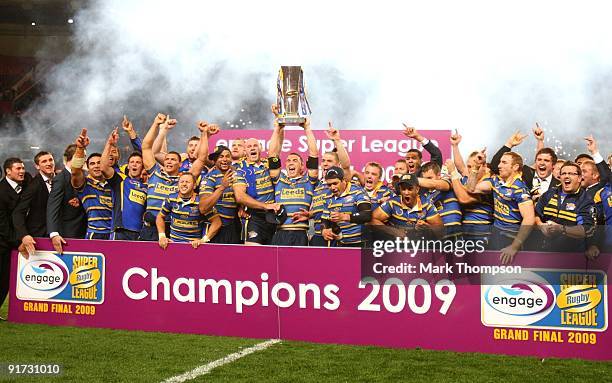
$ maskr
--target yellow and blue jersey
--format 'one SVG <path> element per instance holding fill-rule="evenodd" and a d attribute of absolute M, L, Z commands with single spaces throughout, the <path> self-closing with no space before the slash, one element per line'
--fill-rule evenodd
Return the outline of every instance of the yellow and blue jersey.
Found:
<path fill-rule="evenodd" d="M 247 193 L 256 200 L 263 203 L 273 203 L 274 199 L 274 186 L 271 178 L 267 159 L 263 159 L 259 164 L 243 160 L 236 172 L 236 178 L 235 185 L 244 185 L 247 189 Z"/>
<path fill-rule="evenodd" d="M 612 186 L 609 181 L 605 186 L 596 193 L 594 197 L 594 201 L 596 208 L 601 212 L 598 214 L 603 214 L 605 221 L 605 225 L 603 231 L 604 239 L 606 247 L 604 251 L 610 251 L 612 248 Z"/>
<path fill-rule="evenodd" d="M 394 196 L 395 194 L 391 188 L 390 188 L 382 182 L 378 181 L 380 182 L 370 191 L 364 189 L 369 198 L 372 205 L 372 210 L 375 210 L 383 201 L 388 199 Z"/>
<path fill-rule="evenodd" d="M 519 205 L 526 203 L 531 203 L 531 199 L 529 191 L 525 184 L 519 175 L 518 175 L 504 183 L 498 175 L 491 176 L 483 181 L 490 183 L 493 191 L 494 205 L 494 227 L 504 232 L 515 234 L 518 232 L 522 221 L 522 215 L 520 214 Z"/>
<path fill-rule="evenodd" d="M 237 214 L 237 206 L 232 185 L 224 189 L 222 195 L 216 203 L 214 207 L 218 213 L 222 221 L 222 225 L 225 226 L 232 224 L 236 220 Z M 199 193 L 201 199 L 212 194 L 219 185 L 221 185 L 224 174 L 217 169 L 213 169 L 205 178 L 203 178 L 200 184 L 200 191 Z"/>
<path fill-rule="evenodd" d="M 112 220 L 113 214 L 113 207 L 112 190 L 108 182 L 100 182 L 87 175 L 83 185 L 77 192 L 87 216 L 87 235 L 88 239 L 92 234 L 108 234 L 112 232 L 113 226 Z"/>
<path fill-rule="evenodd" d="M 216 215 L 214 209 L 202 215 L 199 210 L 199 197 L 195 193 L 190 199 L 184 199 L 179 196 L 165 199 L 161 208 L 161 212 L 167 217 L 169 217 L 170 227 L 170 239 L 175 242 L 189 242 L 203 237 L 204 233 L 204 224 Z"/>
<path fill-rule="evenodd" d="M 284 205 L 288 215 L 298 212 L 302 209 L 309 210 L 314 196 L 314 188 L 318 181 L 318 178 L 311 178 L 306 174 L 297 178 L 291 179 L 282 172 L 277 180 L 273 180 L 275 184 L 275 202 Z M 293 222 L 291 217 L 289 216 L 284 223 L 277 229 L 295 229 L 308 230 L 308 221 L 295 223 Z"/>
<path fill-rule="evenodd" d="M 427 191 L 424 195 L 436 209 L 441 217 L 445 228 L 445 238 L 458 236 L 462 234 L 462 222 L 463 214 L 458 200 L 453 190 L 451 189 L 447 191 L 433 190 Z"/>
<path fill-rule="evenodd" d="M 350 182 L 343 193 L 337 197 L 333 195 L 326 200 L 321 219 L 329 221 L 331 212 L 347 213 L 351 214 L 359 212 L 358 205 L 365 203 L 370 203 L 369 199 L 362 187 Z M 337 222 L 340 229 L 340 237 L 339 242 L 342 244 L 354 244 L 362 242 L 362 238 L 364 225 L 350 222 Z"/>
<path fill-rule="evenodd" d="M 314 225 L 314 230 L 316 235 L 321 235 L 321 219 L 325 205 L 326 200 L 330 198 L 331 192 L 328 187 L 325 181 L 321 180 L 317 184 L 314 189 L 314 193 L 310 209 L 312 213 L 312 217 Z"/>
<path fill-rule="evenodd" d="M 560 187 L 550 189 L 540 197 L 534 211 L 543 223 L 551 221 L 564 226 L 571 226 L 582 225 L 585 231 L 585 235 L 588 241 L 593 236 L 595 229 L 595 220 L 596 214 L 594 202 L 589 195 L 582 188 L 578 189 L 575 193 L 567 194 Z M 575 239 L 565 236 L 559 236 L 545 246 L 548 250 L 569 251 L 584 251 L 585 247 L 585 239 Z M 548 242 L 546 238 L 544 241 Z"/>
<path fill-rule="evenodd" d="M 608 182 L 604 187 L 597 192 L 594 199 L 594 203 L 601 204 L 601 209 L 603 212 L 605 218 L 606 226 L 612 226 L 612 185 Z"/>
<path fill-rule="evenodd" d="M 491 225 L 493 224 L 494 212 L 493 194 L 484 194 L 478 196 L 479 202 L 463 206 L 462 209 L 463 213 L 462 228 L 464 236 L 477 237 L 487 237 L 491 232 Z M 461 180 L 463 186 L 467 184 L 468 177 L 463 176 Z"/>
<path fill-rule="evenodd" d="M 129 177 L 122 173 L 115 172 L 113 176 L 108 182 L 113 192 L 113 223 L 114 229 L 124 229 L 139 232 L 143 224 L 143 216 L 146 209 L 147 191 L 147 185 L 136 178 Z"/>
<path fill-rule="evenodd" d="M 402 203 L 401 197 L 396 195 L 396 196 L 382 203 L 378 209 L 389 219 L 385 222 L 389 225 L 403 227 L 414 227 L 419 220 L 424 221 L 439 214 L 436 208 L 427 197 L 421 195 L 417 200 L 417 203 L 411 208 Z"/>
<path fill-rule="evenodd" d="M 147 182 L 148 186 L 146 208 L 146 213 L 151 213 L 153 217 L 156 217 L 160 210 L 165 199 L 178 193 L 178 182 L 179 176 L 169 176 L 157 162 L 153 167 L 147 171 L 149 178 Z"/>

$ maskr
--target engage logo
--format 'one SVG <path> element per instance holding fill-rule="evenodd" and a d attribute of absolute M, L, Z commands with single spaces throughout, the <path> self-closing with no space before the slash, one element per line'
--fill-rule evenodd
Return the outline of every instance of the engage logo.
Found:
<path fill-rule="evenodd" d="M 68 268 L 62 261 L 38 260 L 31 260 L 25 264 L 21 270 L 20 277 L 21 282 L 30 289 L 38 291 L 49 292 L 55 290 L 60 290 L 64 288 L 68 281 Z"/>
<path fill-rule="evenodd" d="M 481 305 L 482 323 L 487 326 L 520 327 L 531 325 L 547 317 L 555 307 L 556 297 L 555 290 L 545 278 L 533 272 L 523 269 L 522 275 L 506 276 L 497 276 L 484 282 L 481 289 Z"/>
<path fill-rule="evenodd" d="M 554 291 L 551 287 L 530 281 L 516 280 L 507 285 L 495 286 L 491 286 L 486 290 L 485 297 L 485 302 L 493 309 L 503 314 L 514 316 L 529 316 L 537 314 L 550 309 L 555 301 Z"/>

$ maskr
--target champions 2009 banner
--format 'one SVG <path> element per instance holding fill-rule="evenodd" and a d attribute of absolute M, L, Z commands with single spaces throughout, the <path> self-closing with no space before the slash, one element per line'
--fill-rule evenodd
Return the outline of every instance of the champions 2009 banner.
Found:
<path fill-rule="evenodd" d="M 381 274 L 375 277 L 363 277 L 364 253 L 358 249 L 320 248 L 251 247 L 207 244 L 195 250 L 188 244 L 173 244 L 164 252 L 156 243 L 83 240 L 71 240 L 62 255 L 54 254 L 49 240 L 37 239 L 41 250 L 27 259 L 13 252 L 9 320 L 13 322 L 189 333 L 260 338 L 274 338 L 316 342 L 507 354 L 612 360 L 612 336 L 608 328 L 610 299 L 608 293 L 611 254 L 602 254 L 594 261 L 587 261 L 582 254 L 557 254 L 519 252 L 512 266 L 499 266 L 499 253 L 479 253 L 477 262 L 466 257 L 452 259 L 424 253 L 412 257 L 415 266 L 383 272 L 377 258 L 373 262 Z"/>

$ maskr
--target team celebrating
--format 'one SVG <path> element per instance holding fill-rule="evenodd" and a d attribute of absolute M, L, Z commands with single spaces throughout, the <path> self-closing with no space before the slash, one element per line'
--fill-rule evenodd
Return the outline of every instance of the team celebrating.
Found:
<path fill-rule="evenodd" d="M 536 124 L 532 131 L 538 146 L 532 163 L 513 151 L 527 136 L 516 132 L 488 161 L 485 149 L 473 151 L 464 161 L 459 150 L 461 136 L 456 132 L 449 137 L 454 157 L 444 162 L 440 149 L 415 129 L 404 125 L 403 135 L 419 142 L 430 155 L 430 161 L 424 163 L 421 151 L 413 148 L 395 162 L 392 180 L 388 183 L 382 182 L 384 164 L 370 162 L 360 171 L 351 167 L 350 157 L 338 130 L 330 123 L 325 133 L 336 148 L 320 155 L 309 119 L 302 126 L 308 147 L 307 159 L 298 153 L 290 153 L 282 165 L 279 157 L 284 137 L 284 128 L 276 117 L 266 156 L 259 140 L 238 138 L 230 141 L 230 146 L 209 147 L 209 141 L 220 129 L 218 125 L 202 121 L 197 124 L 198 135 L 189 138 L 185 153 L 167 150 L 167 136 L 178 123 L 169 116 L 157 113 L 143 140 L 138 137 L 131 121 L 124 117 L 120 127 L 129 137 L 134 150 L 123 164 L 118 148 L 119 128 L 112 129 L 101 153 L 87 153 L 90 141 L 85 128 L 63 153 L 64 169 L 56 174 L 54 155 L 43 150 L 34 157 L 37 174 L 33 177 L 26 173 L 23 160 L 9 157 L 4 163 L 5 178 L 0 182 L 0 253 L 6 270 L 11 249 L 18 248 L 25 257 L 36 250 L 36 237 L 50 237 L 56 251 L 61 253 L 69 238 L 156 241 L 163 250 L 175 243 L 190 243 L 195 249 L 204 243 L 291 246 L 362 247 L 368 243 L 368 227 L 386 228 L 399 237 L 427 232 L 434 238 L 455 241 L 469 239 L 486 241 L 488 249 L 500 250 L 501 263 L 510 263 L 517 252 L 529 245 L 534 250 L 584 252 L 588 258 L 595 258 L 612 244 L 609 230 L 612 220 L 611 155 L 606 163 L 592 135 L 585 139 L 588 152 L 573 159 L 561 159 L 552 148 L 544 147 L 544 131 Z M 278 108 L 274 105 L 271 110 L 278 118 Z"/>

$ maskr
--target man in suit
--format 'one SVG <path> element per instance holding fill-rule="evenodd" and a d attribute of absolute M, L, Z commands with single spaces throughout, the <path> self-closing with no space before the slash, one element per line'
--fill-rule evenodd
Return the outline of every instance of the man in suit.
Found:
<path fill-rule="evenodd" d="M 70 144 L 66 149 L 64 153 L 64 170 L 59 174 L 54 177 L 52 187 L 49 196 L 47 206 L 47 230 L 56 251 L 61 254 L 63 251 L 63 245 L 67 243 L 63 238 L 84 238 L 86 229 L 86 218 L 84 210 L 71 183 L 71 164 L 76 148 L 76 144 Z"/>
<path fill-rule="evenodd" d="M 521 170 L 523 180 L 528 189 L 533 200 L 536 201 L 551 188 L 555 188 L 560 186 L 559 180 L 553 177 L 553 170 L 557 160 L 557 156 L 554 150 L 551 148 L 544 147 L 544 133 L 537 123 L 533 130 L 534 135 L 538 143 L 534 167 L 524 164 Z M 490 169 L 497 174 L 499 164 L 502 156 L 506 153 L 512 151 L 512 148 L 519 145 L 527 137 L 518 132 L 511 136 L 502 148 L 492 157 Z"/>
<path fill-rule="evenodd" d="M 21 159 L 12 157 L 7 159 L 4 163 L 3 167 L 6 177 L 0 181 L 0 307 L 1 307 L 9 291 L 10 270 L 10 256 L 11 250 L 17 246 L 16 238 L 12 220 L 12 213 L 19 201 L 22 191 L 26 184 L 27 177 L 26 176 L 25 165 Z"/>
<path fill-rule="evenodd" d="M 34 158 L 34 162 L 38 173 L 22 192 L 21 198 L 19 203 L 13 212 L 12 217 L 16 235 L 16 239 L 21 242 L 20 249 L 25 250 L 29 256 L 35 251 L 35 242 L 33 237 L 42 237 L 48 235 L 46 223 L 47 209 L 47 204 L 55 171 L 55 162 L 52 154 L 45 151 L 40 151 Z"/>

